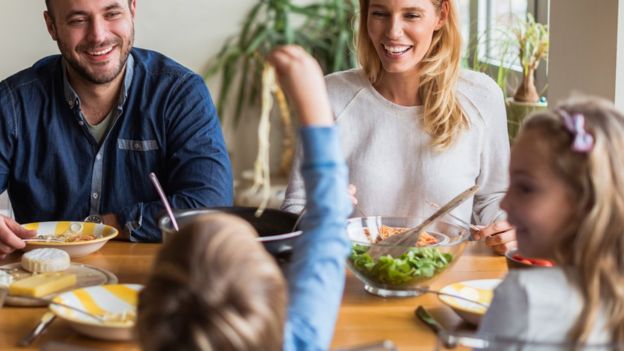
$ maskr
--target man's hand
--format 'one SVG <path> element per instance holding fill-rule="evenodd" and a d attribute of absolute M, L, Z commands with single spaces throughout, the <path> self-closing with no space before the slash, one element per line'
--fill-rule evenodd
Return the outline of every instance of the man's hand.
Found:
<path fill-rule="evenodd" d="M 9 254 L 16 250 L 25 247 L 25 242 L 21 239 L 34 237 L 36 235 L 36 231 L 32 230 L 28 230 L 20 226 L 20 224 L 8 217 L 0 215 L 0 260 L 4 259 Z"/>
<path fill-rule="evenodd" d="M 110 214 L 106 214 L 102 215 L 102 223 L 113 227 L 118 230 L 119 235 L 113 239 L 116 240 L 129 240 L 129 236 L 127 232 L 122 228 L 115 214 L 109 213 Z"/>
<path fill-rule="evenodd" d="M 303 126 L 329 126 L 333 124 L 333 117 L 322 71 L 317 61 L 302 48 L 294 45 L 290 45 L 280 47 L 272 51 L 267 58 L 269 62 L 274 66 L 281 86 L 286 94 L 293 101 Z"/>
<path fill-rule="evenodd" d="M 473 233 L 473 239 L 478 240 L 485 238 L 486 245 L 491 247 L 497 254 L 504 254 L 508 251 L 517 248 L 516 233 L 514 229 L 508 221 L 498 221 L 478 231 Z"/>

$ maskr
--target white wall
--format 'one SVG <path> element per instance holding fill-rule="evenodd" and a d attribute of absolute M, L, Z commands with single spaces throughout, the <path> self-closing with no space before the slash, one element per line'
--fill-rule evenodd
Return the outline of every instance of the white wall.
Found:
<path fill-rule="evenodd" d="M 551 48 L 549 59 L 549 82 L 548 97 L 551 105 L 575 92 L 597 95 L 613 100 L 620 109 L 624 109 L 624 80 L 624 22 L 624 0 L 551 0 L 550 22 Z"/>

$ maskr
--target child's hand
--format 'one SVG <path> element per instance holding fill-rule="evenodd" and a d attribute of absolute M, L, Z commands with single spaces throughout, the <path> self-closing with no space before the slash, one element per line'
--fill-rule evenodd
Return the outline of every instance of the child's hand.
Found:
<path fill-rule="evenodd" d="M 500 221 L 483 228 L 473 234 L 473 239 L 478 240 L 485 238 L 486 245 L 491 247 L 496 252 L 500 254 L 504 254 L 508 251 L 517 248 L 516 234 L 514 229 L 508 221 Z"/>
<path fill-rule="evenodd" d="M 268 61 L 274 66 L 282 88 L 295 104 L 301 123 L 305 126 L 313 125 L 318 126 L 328 126 L 333 124 L 333 117 L 326 89 L 322 70 L 316 60 L 312 57 L 302 48 L 298 46 L 290 45 L 277 48 L 268 55 Z"/>

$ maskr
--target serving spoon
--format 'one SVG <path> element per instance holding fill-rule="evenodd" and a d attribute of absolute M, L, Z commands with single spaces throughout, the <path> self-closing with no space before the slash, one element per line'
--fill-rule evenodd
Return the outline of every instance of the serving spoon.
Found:
<path fill-rule="evenodd" d="M 437 219 L 457 207 L 466 200 L 474 195 L 479 189 L 479 185 L 474 185 L 465 190 L 440 208 L 429 217 L 417 226 L 402 233 L 391 236 L 381 241 L 369 249 L 368 254 L 375 260 L 382 256 L 387 255 L 394 257 L 398 257 L 404 253 L 408 248 L 414 246 L 417 242 L 423 230 L 433 223 Z"/>

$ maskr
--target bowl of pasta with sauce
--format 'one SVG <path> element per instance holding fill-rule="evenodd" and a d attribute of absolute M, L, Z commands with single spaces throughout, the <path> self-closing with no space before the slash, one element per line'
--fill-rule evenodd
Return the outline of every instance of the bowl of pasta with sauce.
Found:
<path fill-rule="evenodd" d="M 24 224 L 21 226 L 27 229 L 36 231 L 36 236 L 27 241 L 24 251 L 28 251 L 40 248 L 55 248 L 63 250 L 67 252 L 71 258 L 76 258 L 85 256 L 97 251 L 107 242 L 118 235 L 118 231 L 113 227 L 104 224 L 88 222 L 68 221 L 55 221 L 53 222 L 40 222 Z"/>
<path fill-rule="evenodd" d="M 353 218 L 349 220 L 347 228 L 348 236 L 352 245 L 351 253 L 347 262 L 350 269 L 358 279 L 364 283 L 365 290 L 372 294 L 384 297 L 403 297 L 416 296 L 422 294 L 434 280 L 453 265 L 459 258 L 463 252 L 466 242 L 470 235 L 470 229 L 454 221 L 449 216 L 444 216 L 436 220 L 423 231 L 415 245 L 402 247 L 401 254 L 396 257 L 385 255 L 375 259 L 367 252 L 372 248 L 378 246 L 388 247 L 383 241 L 388 237 L 400 234 L 404 231 L 421 223 L 426 218 L 410 217 L 389 217 L 374 216 Z"/>

